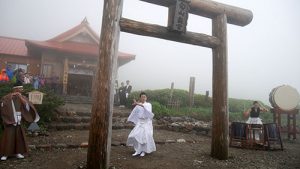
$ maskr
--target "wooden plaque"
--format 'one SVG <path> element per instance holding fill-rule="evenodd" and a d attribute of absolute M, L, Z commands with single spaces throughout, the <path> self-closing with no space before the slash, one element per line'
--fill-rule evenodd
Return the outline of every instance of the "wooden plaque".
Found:
<path fill-rule="evenodd" d="M 183 33 L 187 32 L 186 31 L 188 16 L 190 8 L 189 3 L 190 5 L 190 1 L 188 0 L 176 0 L 176 4 L 170 7 L 169 10 L 169 19 L 168 26 L 171 31 L 175 31 Z"/>

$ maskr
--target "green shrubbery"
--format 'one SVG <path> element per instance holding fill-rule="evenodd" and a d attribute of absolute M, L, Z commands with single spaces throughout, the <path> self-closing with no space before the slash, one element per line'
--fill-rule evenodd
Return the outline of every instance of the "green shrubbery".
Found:
<path fill-rule="evenodd" d="M 52 116 L 55 109 L 61 105 L 65 104 L 64 103 L 63 99 L 55 94 L 54 94 L 52 90 L 46 88 L 43 88 L 39 89 L 39 91 L 44 93 L 45 94 L 43 98 L 43 104 L 39 105 L 35 105 L 36 108 L 39 114 L 41 119 L 40 118 L 39 124 L 43 124 L 51 121 Z M 1 98 L 10 92 L 11 92 L 13 85 L 11 84 L 0 84 L 0 96 Z M 27 97 L 29 92 L 34 90 L 31 84 L 28 85 L 24 85 L 24 92 Z"/>
<path fill-rule="evenodd" d="M 152 110 L 155 114 L 155 118 L 160 118 L 166 116 L 168 116 L 171 111 L 165 106 L 160 104 L 160 103 L 155 101 L 151 103 L 152 105 Z"/>
<path fill-rule="evenodd" d="M 167 106 L 168 102 L 169 102 L 171 89 L 159 89 L 157 90 L 147 90 L 143 91 L 146 92 L 148 97 L 148 101 L 151 102 L 155 101 L 163 105 Z M 189 104 L 189 96 L 188 91 L 183 90 L 179 89 L 174 89 L 173 94 L 173 99 L 171 100 L 176 101 L 177 99 L 180 103 L 180 106 L 183 107 L 187 107 Z M 196 94 L 194 97 L 194 106 L 197 107 L 210 107 L 212 102 L 210 97 L 207 102 L 204 95 Z M 138 99 L 139 97 L 139 92 L 136 91 L 136 92 L 131 93 L 130 97 L 129 95 L 129 100 Z M 128 103 L 129 105 L 131 104 L 129 103 Z"/>
<path fill-rule="evenodd" d="M 167 107 L 169 101 L 171 89 L 160 89 L 158 90 L 147 90 L 143 91 L 146 92 L 148 97 L 148 101 L 152 103 L 153 111 L 155 113 L 155 117 L 158 118 L 165 116 L 187 116 L 206 121 L 210 121 L 212 117 L 212 99 L 210 98 L 206 99 L 204 95 L 199 94 L 195 94 L 194 99 L 194 105 L 191 109 L 189 106 L 189 98 L 188 91 L 178 89 L 174 89 L 173 94 L 173 101 L 177 100 L 180 102 L 180 106 L 178 110 L 176 109 L 171 109 Z M 230 121 L 245 121 L 243 114 L 244 111 L 251 107 L 253 101 L 251 100 L 233 99 L 229 99 L 229 117 Z M 139 99 L 139 92 L 135 91 L 129 97 L 129 101 L 128 106 L 130 107 L 132 99 Z M 270 122 L 272 118 L 272 113 L 265 113 L 261 116 L 266 122 Z"/>

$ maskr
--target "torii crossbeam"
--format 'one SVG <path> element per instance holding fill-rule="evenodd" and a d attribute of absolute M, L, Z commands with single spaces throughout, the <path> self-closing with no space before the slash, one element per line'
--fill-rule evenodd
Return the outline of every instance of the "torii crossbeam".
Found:
<path fill-rule="evenodd" d="M 117 59 L 120 31 L 131 33 L 144 36 L 148 36 L 190 44 L 211 48 L 213 52 L 213 113 L 211 151 L 211 156 L 218 159 L 228 159 L 228 153 L 228 80 L 227 76 L 228 72 L 227 63 L 227 23 L 242 26 L 249 24 L 252 20 L 253 16 L 252 12 L 248 10 L 208 0 L 140 0 L 150 3 L 167 7 L 169 8 L 168 27 L 135 21 L 128 19 L 122 17 L 123 0 L 104 0 L 103 16 L 101 34 L 99 46 L 99 64 L 95 80 L 94 91 L 95 96 L 92 110 L 92 114 L 89 137 L 89 145 L 87 157 L 87 169 L 107 169 L 109 166 L 111 139 L 114 83 L 117 71 Z M 212 19 L 212 36 L 199 33 L 186 31 L 187 20 L 190 13 Z"/>

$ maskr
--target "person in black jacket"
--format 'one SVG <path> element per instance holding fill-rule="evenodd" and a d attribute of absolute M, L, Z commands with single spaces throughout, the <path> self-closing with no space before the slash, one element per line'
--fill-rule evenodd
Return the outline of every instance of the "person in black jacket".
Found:
<path fill-rule="evenodd" d="M 245 112 L 248 117 L 249 115 L 249 119 L 247 121 L 248 124 L 262 124 L 262 122 L 260 118 L 259 119 L 260 113 L 264 112 L 268 112 L 269 110 L 261 105 L 260 105 L 258 101 L 254 101 L 253 104 L 253 106 Z"/>
<path fill-rule="evenodd" d="M 119 93 L 120 103 L 120 107 L 125 107 L 126 103 L 126 87 L 124 85 L 124 81 L 123 83 L 122 81 L 121 86 L 119 89 Z"/>
<path fill-rule="evenodd" d="M 254 101 L 253 104 L 253 106 L 244 113 L 248 116 L 249 116 L 249 117 L 246 123 L 251 124 L 249 125 L 253 124 L 256 125 L 261 125 L 263 124 L 261 118 L 259 117 L 260 115 L 260 113 L 264 112 L 268 112 L 269 110 L 261 105 L 260 105 L 258 101 Z M 260 140 L 262 136 L 261 137 L 262 132 L 260 131 L 254 131 L 254 134 L 255 140 Z"/>

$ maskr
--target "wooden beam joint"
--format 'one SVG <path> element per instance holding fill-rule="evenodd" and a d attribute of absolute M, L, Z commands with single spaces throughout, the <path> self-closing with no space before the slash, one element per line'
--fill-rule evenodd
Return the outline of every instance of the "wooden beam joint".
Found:
<path fill-rule="evenodd" d="M 170 32 L 168 28 L 163 26 L 152 24 L 145 23 L 128 19 L 124 18 L 121 18 L 120 22 L 121 31 L 134 34 L 145 36 L 154 37 L 183 43 L 201 46 L 205 47 L 214 48 L 220 45 L 220 40 L 216 37 L 204 34 L 191 32 L 186 32 L 185 34 L 181 34 L 176 32 Z"/>
<path fill-rule="evenodd" d="M 190 8 L 189 13 L 213 19 L 214 18 L 219 15 L 224 13 L 227 17 L 227 23 L 240 26 L 245 26 L 249 24 L 252 20 L 253 19 L 253 15 L 251 11 L 249 10 L 233 6 L 217 2 L 210 0 L 190 0 Z M 142 1 L 162 6 L 166 7 L 170 7 L 175 4 L 176 0 L 140 0 Z"/>

